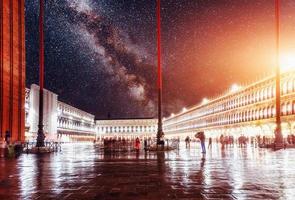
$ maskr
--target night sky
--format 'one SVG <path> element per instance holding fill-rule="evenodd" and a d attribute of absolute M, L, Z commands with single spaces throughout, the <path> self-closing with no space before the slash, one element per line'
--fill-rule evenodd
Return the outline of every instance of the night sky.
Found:
<path fill-rule="evenodd" d="M 97 118 L 106 118 L 110 112 L 111 118 L 154 117 L 157 110 L 156 81 L 156 0 L 46 0 L 45 17 L 45 87 L 59 95 L 59 100 L 96 115 Z M 164 78 L 163 89 L 163 108 L 166 116 L 170 113 L 179 111 L 184 107 L 188 107 L 200 102 L 204 97 L 213 98 L 225 92 L 233 83 L 246 84 L 273 73 L 274 65 L 275 42 L 274 37 L 274 0 L 162 0 L 162 28 L 163 74 Z M 33 83 L 38 83 L 38 0 L 26 0 L 26 45 L 27 87 Z M 282 0 L 282 46 L 281 51 L 290 54 L 295 52 L 295 0 Z"/>

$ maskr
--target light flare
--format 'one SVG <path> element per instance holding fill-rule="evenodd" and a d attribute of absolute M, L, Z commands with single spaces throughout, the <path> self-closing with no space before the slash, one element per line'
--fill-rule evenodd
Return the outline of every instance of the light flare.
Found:
<path fill-rule="evenodd" d="M 203 98 L 202 103 L 200 104 L 205 105 L 209 103 L 209 101 L 207 98 Z"/>
<path fill-rule="evenodd" d="M 233 93 L 239 91 L 241 88 L 241 86 L 237 84 L 233 84 L 230 89 L 230 93 L 231 92 Z"/>
<path fill-rule="evenodd" d="M 290 71 L 291 70 L 295 70 L 295 52 L 290 52 L 288 53 L 284 53 L 280 55 L 280 59 L 279 61 L 280 67 L 282 72 Z"/>

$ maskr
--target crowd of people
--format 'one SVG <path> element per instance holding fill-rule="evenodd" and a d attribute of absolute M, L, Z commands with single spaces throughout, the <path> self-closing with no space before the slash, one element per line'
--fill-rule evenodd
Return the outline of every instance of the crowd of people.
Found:
<path fill-rule="evenodd" d="M 205 133 L 203 132 L 197 132 L 192 139 L 188 135 L 184 140 L 186 149 L 191 147 L 191 142 L 199 142 L 201 147 L 201 152 L 206 154 L 206 149 L 211 149 L 214 141 L 215 144 L 219 144 L 220 148 L 223 149 L 232 147 L 236 146 L 240 148 L 244 148 L 248 146 L 255 147 L 263 147 L 274 143 L 274 137 L 260 136 L 261 135 L 253 136 L 248 136 L 242 135 L 235 137 L 232 135 L 221 135 L 218 137 L 211 138 L 213 137 L 206 138 Z M 107 138 L 103 139 L 103 147 L 106 149 L 113 149 L 133 150 L 139 151 L 140 149 L 144 149 L 145 151 L 149 150 L 150 146 L 156 143 L 156 140 L 151 138 L 145 138 L 143 139 L 138 137 L 133 139 L 117 138 L 119 139 L 111 138 Z M 295 135 L 291 134 L 293 135 L 288 135 L 285 139 L 285 145 L 289 144 L 290 145 L 295 145 Z M 171 144 L 177 144 L 179 149 L 180 138 L 172 140 L 165 140 L 165 145 Z"/>
<path fill-rule="evenodd" d="M 148 137 L 150 138 L 138 138 L 140 137 L 133 138 L 129 138 L 120 137 L 116 138 L 104 138 L 100 140 L 94 141 L 97 144 L 103 149 L 106 151 L 114 151 L 112 152 L 121 151 L 134 151 L 132 150 L 138 151 L 142 149 L 146 151 L 157 144 L 157 140 L 154 138 Z M 177 139 L 169 139 L 161 140 L 162 143 L 158 145 L 167 147 L 168 146 L 172 147 L 179 148 L 179 144 L 180 140 L 179 138 Z"/>
<path fill-rule="evenodd" d="M 102 148 L 107 151 L 123 151 L 134 150 L 138 151 L 142 148 L 142 144 L 144 145 L 143 148 L 143 149 L 147 150 L 149 145 L 150 146 L 153 142 L 153 141 L 151 138 L 147 138 L 141 139 L 139 137 L 130 139 L 131 138 L 124 138 L 118 137 L 120 138 L 105 138 L 100 141 L 97 142 L 99 142 L 103 145 Z"/>
<path fill-rule="evenodd" d="M 190 148 L 191 141 L 199 141 L 201 146 L 202 153 L 206 153 L 206 147 L 205 142 L 207 142 L 207 149 L 211 149 L 214 140 L 216 144 L 220 144 L 221 149 L 232 147 L 236 144 L 239 148 L 247 147 L 247 145 L 251 145 L 253 147 L 261 147 L 274 143 L 274 137 L 259 136 L 261 135 L 256 136 L 246 137 L 245 135 L 241 135 L 236 138 L 231 135 L 221 135 L 215 138 L 209 137 L 207 140 L 204 132 L 197 132 L 192 140 L 188 135 L 185 139 L 185 147 Z M 104 138 L 100 140 L 94 142 L 99 144 L 105 151 L 138 151 L 142 149 L 146 151 L 150 149 L 151 146 L 157 143 L 156 139 L 151 137 L 145 138 L 138 138 L 140 137 L 133 138 L 129 138 L 119 137 L 117 138 Z M 0 142 L 0 158 L 8 154 L 13 151 L 20 151 L 12 148 L 19 147 L 15 145 L 11 145 L 10 138 L 10 133 L 6 131 L 5 136 L 5 140 Z M 166 139 L 162 141 L 165 146 L 173 145 L 179 148 L 180 138 L 175 139 Z M 295 135 L 291 134 L 285 138 L 285 144 L 295 145 Z"/>
<path fill-rule="evenodd" d="M 216 144 L 220 144 L 222 150 L 223 149 L 236 145 L 240 148 L 248 147 L 246 146 L 249 145 L 252 147 L 264 147 L 266 146 L 274 143 L 274 137 L 266 136 L 259 136 L 261 135 L 246 137 L 245 135 L 241 135 L 236 138 L 234 136 L 230 135 L 223 135 L 223 134 L 218 137 L 215 137 L 214 139 L 216 143 Z M 205 142 L 206 140 L 204 132 L 199 132 L 194 136 L 200 141 L 202 153 L 206 153 Z M 285 146 L 288 145 L 295 145 L 295 135 L 292 134 L 287 136 L 284 141 Z M 191 141 L 196 141 L 194 140 L 193 140 L 188 136 L 184 139 L 186 148 L 190 148 L 190 145 Z M 212 148 L 213 139 L 214 138 L 210 137 L 207 139 L 208 144 L 207 148 L 210 149 Z"/>

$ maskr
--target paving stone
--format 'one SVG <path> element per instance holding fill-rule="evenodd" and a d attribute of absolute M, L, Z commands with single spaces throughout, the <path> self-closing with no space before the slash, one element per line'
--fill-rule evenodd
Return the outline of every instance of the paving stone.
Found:
<path fill-rule="evenodd" d="M 16 160 L 6 160 L 0 157 L 0 199 L 76 199 L 121 199 L 125 200 L 132 199 L 138 200 L 178 199 L 294 199 L 295 193 L 295 149 L 288 149 L 274 152 L 266 149 L 250 148 L 226 148 L 222 154 L 219 146 L 214 145 L 203 160 L 199 147 L 191 145 L 192 149 L 186 149 L 183 145 L 179 151 L 163 152 L 159 153 L 149 152 L 146 156 L 143 151 L 137 156 L 135 152 L 104 156 L 104 152 L 94 151 L 92 145 L 88 144 L 74 145 L 75 146 L 65 145 L 61 153 L 38 157 L 37 155 L 22 155 Z"/>

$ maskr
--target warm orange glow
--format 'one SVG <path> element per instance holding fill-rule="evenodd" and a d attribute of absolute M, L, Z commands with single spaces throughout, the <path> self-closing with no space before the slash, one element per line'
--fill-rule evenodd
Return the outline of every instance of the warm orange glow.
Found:
<path fill-rule="evenodd" d="M 295 70 L 295 52 L 291 52 L 293 53 L 287 53 L 281 54 L 280 59 L 280 67 L 282 72 L 288 71 L 291 70 Z"/>

